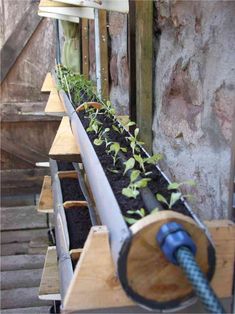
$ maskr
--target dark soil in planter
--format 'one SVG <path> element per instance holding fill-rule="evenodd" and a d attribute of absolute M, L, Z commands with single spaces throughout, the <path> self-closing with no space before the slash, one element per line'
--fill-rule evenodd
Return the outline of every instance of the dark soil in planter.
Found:
<path fill-rule="evenodd" d="M 91 227 L 92 227 L 91 220 L 90 221 L 89 211 L 87 207 L 74 206 L 66 209 L 65 210 L 66 217 L 68 228 L 70 243 L 70 250 L 72 249 L 83 248 L 84 244 L 86 240 Z"/>
<path fill-rule="evenodd" d="M 63 198 L 63 202 L 70 201 L 78 201 L 85 200 L 85 198 L 83 194 L 79 185 L 78 179 L 72 178 L 63 178 L 65 179 L 60 179 L 61 186 Z"/>
<path fill-rule="evenodd" d="M 73 164 L 65 161 L 57 161 L 58 172 L 59 171 L 69 171 L 74 170 Z"/>
<path fill-rule="evenodd" d="M 136 210 L 141 208 L 145 208 L 144 202 L 139 194 L 136 199 L 128 198 L 122 194 L 122 189 L 128 186 L 130 180 L 127 175 L 123 176 L 124 168 L 121 162 L 117 162 L 115 169 L 119 169 L 119 173 L 113 173 L 107 169 L 114 169 L 112 157 L 105 152 L 106 148 L 104 143 L 99 146 L 94 145 L 93 142 L 98 136 L 93 132 L 87 132 L 88 136 L 94 148 L 115 195 L 118 202 L 123 215 L 129 217 L 139 219 L 140 217 L 127 214 L 127 210 Z M 173 190 L 167 190 L 168 182 L 154 165 L 146 165 L 145 167 L 147 172 L 151 171 L 152 172 L 149 176 L 152 180 L 149 182 L 148 186 L 155 195 L 158 193 L 162 194 L 168 201 L 172 192 L 176 192 Z M 130 135 L 126 131 L 121 135 L 112 129 L 112 125 L 117 124 L 117 123 L 112 121 L 109 117 L 103 115 L 99 115 L 99 119 L 103 124 L 103 129 L 110 128 L 108 135 L 109 139 L 114 142 L 118 142 L 121 147 L 125 147 L 127 149 L 127 153 L 125 153 L 126 159 L 133 157 L 132 152 L 130 146 L 125 137 Z M 173 210 L 188 216 L 192 216 L 186 208 L 180 199 L 174 206 L 172 210 Z M 89 119 L 85 117 L 85 112 L 81 110 L 78 115 L 86 131 L 89 124 Z M 142 157 L 148 157 L 141 148 L 141 153 Z M 139 169 L 136 165 L 134 169 Z M 162 204 L 163 208 L 166 205 Z"/>

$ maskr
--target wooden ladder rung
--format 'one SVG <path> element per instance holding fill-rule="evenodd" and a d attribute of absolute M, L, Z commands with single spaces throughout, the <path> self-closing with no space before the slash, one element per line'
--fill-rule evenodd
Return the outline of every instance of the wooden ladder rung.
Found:
<path fill-rule="evenodd" d="M 44 110 L 46 114 L 52 114 L 62 116 L 66 114 L 65 111 L 63 103 L 62 103 L 58 93 L 57 90 L 52 90 L 48 99 L 47 104 Z"/>
<path fill-rule="evenodd" d="M 50 72 L 48 72 L 43 83 L 41 90 L 41 92 L 47 93 L 48 92 L 55 91 L 56 89 L 55 83 Z"/>

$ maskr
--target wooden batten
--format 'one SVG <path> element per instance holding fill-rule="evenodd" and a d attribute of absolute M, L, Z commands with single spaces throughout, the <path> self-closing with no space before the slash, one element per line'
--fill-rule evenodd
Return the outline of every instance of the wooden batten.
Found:
<path fill-rule="evenodd" d="M 49 18 L 56 19 L 64 21 L 67 21 L 75 23 L 79 23 L 80 21 L 79 17 L 64 15 L 66 14 L 51 13 L 39 10 L 38 13 L 39 16 Z"/>
<path fill-rule="evenodd" d="M 50 72 L 48 72 L 43 83 L 41 90 L 41 92 L 47 92 L 56 91 L 56 88 L 55 83 Z"/>
<path fill-rule="evenodd" d="M 44 110 L 46 114 L 50 114 L 57 115 L 61 116 L 66 115 L 65 110 L 63 103 L 62 103 L 58 93 L 57 90 L 52 90 L 54 91 L 51 91 L 49 98 L 47 102 L 47 104 Z"/>
<path fill-rule="evenodd" d="M 59 179 L 63 179 L 67 178 L 74 179 L 78 179 L 78 174 L 77 172 L 73 170 L 68 170 L 70 171 L 58 171 L 58 173 Z"/>
<path fill-rule="evenodd" d="M 50 150 L 49 153 L 49 157 L 56 160 L 62 160 L 70 162 L 81 162 L 80 150 L 75 141 L 70 125 L 69 117 L 65 116 L 66 117 L 63 117 L 52 145 Z"/>
<path fill-rule="evenodd" d="M 40 300 L 61 300 L 60 292 L 59 277 L 57 262 L 57 258 L 56 247 L 54 246 L 52 247 L 48 247 L 46 256 L 40 285 L 39 289 L 39 293 L 38 295 Z"/>
<path fill-rule="evenodd" d="M 38 212 L 43 213 L 52 213 L 54 212 L 53 205 L 53 195 L 51 187 L 51 177 L 49 176 L 44 176 L 44 178 L 41 192 L 37 209 Z"/>
<path fill-rule="evenodd" d="M 88 238 L 83 249 L 78 249 L 77 255 L 78 261 L 73 277 L 64 302 L 64 309 L 65 313 L 76 311 L 111 308 L 136 306 L 125 294 L 116 275 L 111 255 L 109 244 L 109 235 L 106 226 L 97 226 L 91 228 Z M 226 220 L 218 221 L 206 222 L 216 247 L 217 263 L 216 271 L 211 284 L 219 298 L 227 298 L 232 296 L 233 278 L 233 270 L 235 250 L 235 226 L 231 221 Z"/>
<path fill-rule="evenodd" d="M 67 209 L 74 207 L 82 207 L 87 206 L 87 202 L 85 201 L 67 201 L 63 203 L 63 206 L 66 210 Z"/>
<path fill-rule="evenodd" d="M 65 3 L 79 6 L 83 6 L 92 8 L 103 9 L 109 11 L 114 11 L 124 13 L 128 13 L 129 11 L 129 0 L 118 0 L 112 1 L 114 0 L 104 0 L 100 1 L 92 0 L 54 0 L 57 2 Z"/>

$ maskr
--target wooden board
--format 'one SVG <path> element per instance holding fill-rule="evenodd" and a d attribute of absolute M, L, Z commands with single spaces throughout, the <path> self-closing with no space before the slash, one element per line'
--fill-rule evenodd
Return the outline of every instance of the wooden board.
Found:
<path fill-rule="evenodd" d="M 79 17 L 70 16 L 62 14 L 54 13 L 50 13 L 43 11 L 39 10 L 38 13 L 38 15 L 44 17 L 49 18 L 56 19 L 64 21 L 67 21 L 75 23 L 79 23 L 80 21 Z"/>
<path fill-rule="evenodd" d="M 63 160 L 71 162 L 73 161 L 76 162 L 81 162 L 80 150 L 77 145 L 71 130 L 69 119 L 69 117 L 63 117 L 55 138 L 51 148 L 49 152 L 49 157 L 53 159 L 59 160 Z"/>
<path fill-rule="evenodd" d="M 78 251 L 80 257 L 75 270 L 73 278 L 64 301 L 64 308 L 65 312 L 97 309 L 125 307 L 136 306 L 131 300 L 127 298 L 118 281 L 114 267 L 109 246 L 109 240 L 108 231 L 105 226 L 92 227 L 82 252 Z M 217 295 L 221 298 L 228 298 L 232 295 L 235 247 L 235 226 L 232 222 L 227 220 L 222 221 L 218 221 L 206 222 L 216 246 L 217 258 L 217 265 L 216 272 L 212 281 L 212 285 Z"/>
<path fill-rule="evenodd" d="M 89 77 L 89 28 L 88 19 L 82 19 L 82 57 L 82 73 L 87 80 Z"/>
<path fill-rule="evenodd" d="M 57 14 L 61 15 L 60 14 L 68 16 L 77 17 L 81 18 L 94 19 L 94 10 L 91 8 L 74 6 L 63 3 L 46 0 L 41 0 L 39 6 L 39 11 L 42 12 Z"/>
<path fill-rule="evenodd" d="M 51 92 L 44 111 L 46 112 L 44 113 L 52 114 L 65 115 L 65 109 L 57 91 L 56 92 L 55 90 Z"/>
<path fill-rule="evenodd" d="M 48 247 L 46 256 L 40 285 L 39 289 L 39 293 L 38 295 L 40 300 L 61 300 L 60 293 L 59 278 L 57 262 L 57 258 L 56 247 Z"/>
<path fill-rule="evenodd" d="M 38 208 L 37 206 L 37 211 L 41 213 L 52 213 L 54 212 L 53 203 L 53 197 L 51 185 L 51 177 L 49 176 L 44 176 L 44 178 L 42 188 L 39 199 Z"/>
<path fill-rule="evenodd" d="M 49 92 L 54 91 L 56 90 L 56 86 L 54 81 L 50 72 L 48 72 L 43 83 L 41 90 L 41 92 Z"/>
<path fill-rule="evenodd" d="M 96 0 L 56 0 L 56 2 L 60 2 L 70 4 L 95 8 L 102 9 L 110 11 L 115 11 L 124 13 L 128 13 L 129 11 L 129 1 L 127 0 L 111 0 L 113 1 L 107 0 L 98 1 Z"/>

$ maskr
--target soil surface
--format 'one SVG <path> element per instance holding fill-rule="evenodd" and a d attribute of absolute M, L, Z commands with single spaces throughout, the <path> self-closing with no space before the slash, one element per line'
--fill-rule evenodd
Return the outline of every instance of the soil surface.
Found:
<path fill-rule="evenodd" d="M 72 178 L 63 178 L 65 179 L 60 179 L 61 186 L 63 198 L 64 203 L 66 201 L 85 200 L 85 198 L 80 188 L 78 179 Z"/>
<path fill-rule="evenodd" d="M 67 222 L 68 229 L 70 241 L 70 250 L 72 249 L 83 248 L 84 244 L 86 240 L 91 227 L 92 227 L 91 220 L 90 221 L 89 211 L 87 207 L 81 207 L 76 206 L 69 208 L 65 209 L 66 218 Z"/>
<path fill-rule="evenodd" d="M 87 132 L 89 138 L 99 159 L 101 164 L 113 190 L 123 215 L 126 217 L 140 219 L 140 217 L 127 214 L 127 210 L 135 210 L 145 208 L 145 204 L 139 194 L 136 199 L 126 197 L 122 193 L 122 189 L 129 185 L 130 180 L 128 175 L 123 175 L 124 167 L 119 159 L 114 168 L 112 157 L 106 153 L 106 147 L 105 143 L 99 146 L 94 145 L 93 142 L 98 136 L 94 132 Z M 153 165 L 146 165 L 146 173 L 151 171 L 151 174 L 146 177 L 153 179 L 148 184 L 148 186 L 155 196 L 159 192 L 169 201 L 172 192 L 177 192 L 173 190 L 167 190 L 168 183 L 159 170 Z M 110 128 L 108 135 L 108 137 L 113 142 L 118 142 L 120 146 L 126 148 L 128 152 L 124 153 L 127 160 L 131 157 L 133 157 L 129 142 L 126 138 L 130 135 L 125 131 L 122 135 L 112 129 L 112 125 L 119 125 L 108 117 L 103 115 L 99 115 L 99 119 L 103 124 L 103 129 Z M 172 209 L 188 216 L 192 216 L 191 215 L 181 200 L 179 200 Z M 77 113 L 86 131 L 89 125 L 89 120 L 86 116 L 84 111 Z M 140 153 L 143 158 L 147 157 L 146 153 L 141 149 Z M 109 169 L 115 169 L 119 171 L 118 173 L 114 173 Z M 168 208 L 162 203 L 163 208 L 166 209 Z M 136 162 L 135 169 L 139 169 Z"/>

